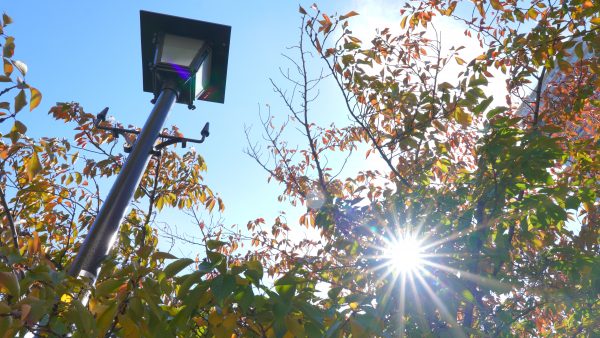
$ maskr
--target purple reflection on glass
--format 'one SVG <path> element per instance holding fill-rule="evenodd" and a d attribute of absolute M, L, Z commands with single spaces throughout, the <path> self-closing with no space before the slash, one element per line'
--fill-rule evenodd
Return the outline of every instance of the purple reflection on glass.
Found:
<path fill-rule="evenodd" d="M 170 65 L 179 76 L 185 81 L 187 81 L 190 77 L 190 73 L 188 70 L 181 66 L 173 63 L 170 63 Z"/>

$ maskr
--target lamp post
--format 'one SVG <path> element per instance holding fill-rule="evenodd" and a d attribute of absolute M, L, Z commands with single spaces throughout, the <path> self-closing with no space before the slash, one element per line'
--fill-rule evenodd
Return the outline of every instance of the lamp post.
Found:
<path fill-rule="evenodd" d="M 160 131 L 173 104 L 178 103 L 186 104 L 190 109 L 195 109 L 193 103 L 196 99 L 224 103 L 224 97 L 231 27 L 227 26 L 144 11 L 140 11 L 143 72 L 143 90 L 154 94 L 154 106 L 132 149 L 86 237 L 69 271 L 70 275 L 77 277 L 86 277 L 92 285 L 97 278 L 103 261 L 117 236 L 121 221 L 144 172 Z M 208 134 L 207 125 L 202 134 L 204 138 Z"/>

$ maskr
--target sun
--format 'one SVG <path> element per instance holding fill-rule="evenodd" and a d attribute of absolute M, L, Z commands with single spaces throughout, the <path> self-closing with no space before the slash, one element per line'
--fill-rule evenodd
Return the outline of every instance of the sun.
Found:
<path fill-rule="evenodd" d="M 424 267 L 424 254 L 421 241 L 415 237 L 406 235 L 403 235 L 399 237 L 387 242 L 383 254 L 383 258 L 387 260 L 387 264 L 391 272 L 404 274 L 409 273 L 413 273 Z"/>

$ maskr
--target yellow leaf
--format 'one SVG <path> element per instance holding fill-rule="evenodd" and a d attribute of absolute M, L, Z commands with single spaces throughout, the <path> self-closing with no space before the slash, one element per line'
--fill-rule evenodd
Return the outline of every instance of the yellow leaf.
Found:
<path fill-rule="evenodd" d="M 462 126 L 466 127 L 470 125 L 472 121 L 472 116 L 468 113 L 464 111 L 461 107 L 457 106 L 454 111 L 453 115 L 456 121 L 462 125 Z"/>
<path fill-rule="evenodd" d="M 461 58 L 456 56 L 455 59 L 458 64 L 461 65 L 465 64 L 465 61 Z"/>
<path fill-rule="evenodd" d="M 38 155 L 38 153 L 34 151 L 34 152 L 31 156 L 27 161 L 26 173 L 29 180 L 30 182 L 42 169 Z"/>
<path fill-rule="evenodd" d="M 600 25 L 600 17 L 596 17 L 596 18 L 591 19 L 591 23 L 595 25 Z"/>
<path fill-rule="evenodd" d="M 30 111 L 31 111 L 37 107 L 40 103 L 42 98 L 42 95 L 40 91 L 35 88 L 31 87 L 30 88 Z"/>
<path fill-rule="evenodd" d="M 60 299 L 62 303 L 63 302 L 66 303 L 70 303 L 73 299 L 73 297 L 71 295 L 67 294 L 63 294 Z"/>
<path fill-rule="evenodd" d="M 502 5 L 501 5 L 499 0 L 491 0 L 490 2 L 492 7 L 496 10 L 502 10 L 504 9 Z"/>
<path fill-rule="evenodd" d="M 358 309 L 359 305 L 357 302 L 351 302 L 349 305 L 349 307 L 353 310 L 354 310 Z"/>
<path fill-rule="evenodd" d="M 409 16 L 404 16 L 401 21 L 400 26 L 403 30 L 405 28 L 408 17 Z"/>

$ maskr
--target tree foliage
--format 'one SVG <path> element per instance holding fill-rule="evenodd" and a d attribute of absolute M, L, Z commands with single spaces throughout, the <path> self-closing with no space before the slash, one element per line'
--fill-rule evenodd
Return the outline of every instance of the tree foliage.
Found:
<path fill-rule="evenodd" d="M 262 117 L 267 151 L 251 141 L 247 151 L 283 189 L 280 200 L 307 207 L 298 223 L 321 231 L 318 239 L 293 240 L 294 224 L 282 214 L 270 224 L 262 218 L 250 221 L 244 230 L 203 219 L 224 209 L 224 202 L 203 183 L 204 159 L 193 150 L 180 154 L 170 147 L 151 160 L 118 237 L 86 305 L 80 296 L 87 285 L 65 273 L 101 205 L 102 190 L 120 170 L 125 154 L 114 150 L 119 141 L 112 133 L 94 128 L 93 117 L 77 103 L 58 103 L 48 112 L 57 122 L 74 126 L 73 138 L 30 138 L 20 117 L 28 101 L 31 111 L 39 105 L 42 94 L 17 76 L 25 76 L 26 64 L 14 59 L 15 41 L 5 30 L 12 21 L 5 13 L 2 27 L 5 88 L 0 98 L 14 93 L 14 102 L 1 102 L 0 194 L 2 225 L 0 253 L 0 336 L 9 337 L 33 331 L 43 336 L 191 336 L 307 337 L 422 336 L 582 336 L 599 334 L 600 318 L 599 162 L 599 7 L 591 1 L 504 1 L 409 1 L 401 10 L 400 31 L 382 28 L 366 43 L 353 34 L 350 23 L 357 12 L 329 16 L 316 7 L 301 9 L 301 35 L 290 72 L 283 72 L 285 83 L 272 82 L 289 117 L 283 125 L 275 125 L 274 112 Z M 405 272 L 393 270 L 387 247 L 406 236 L 421 240 L 423 266 Z M 335 86 L 345 106 L 339 108 L 351 121 L 347 126 L 319 125 L 318 89 L 326 83 Z M 481 55 L 467 58 L 467 48 L 442 42 L 438 29 L 441 17 L 463 25 L 465 35 L 480 45 Z M 175 225 L 158 222 L 157 212 L 165 208 L 179 209 L 198 228 L 199 237 L 178 234 Z M 190 244 L 199 252 L 196 258 L 178 258 L 157 248 L 160 238 Z M 505 79 L 506 91 L 501 97 L 489 88 L 496 78 Z M 295 127 L 304 141 L 293 145 L 285 133 Z M 356 175 L 345 168 L 348 162 L 365 165 Z M 313 74 L 314 65 L 321 65 L 325 71 Z M 179 134 L 177 127 L 164 132 Z"/>
<path fill-rule="evenodd" d="M 284 196 L 306 202 L 309 212 L 299 220 L 320 228 L 325 243 L 313 257 L 304 256 L 297 265 L 307 267 L 308 279 L 322 281 L 330 298 L 317 300 L 322 307 L 335 313 L 329 334 L 347 336 L 418 336 L 577 335 L 598 334 L 600 272 L 598 212 L 598 125 L 599 119 L 598 6 L 590 1 L 532 2 L 472 1 L 418 1 L 406 3 L 401 10 L 400 32 L 384 27 L 366 44 L 354 35 L 348 19 L 358 14 L 328 15 L 314 6 L 309 11 L 301 7 L 303 34 L 292 68 L 298 71 L 297 78 L 284 74 L 294 90 L 289 93 L 275 86 L 291 116 L 291 121 L 306 139 L 305 146 L 288 145 L 280 128 L 264 122 L 270 158 L 262 158 L 256 145 L 248 151 L 278 181 L 286 185 Z M 314 83 L 324 79 L 322 74 L 312 80 L 306 66 L 308 56 L 315 51 L 346 103 L 345 111 L 352 123 L 342 128 L 317 126 L 319 108 L 312 106 Z M 423 242 L 423 267 L 409 273 L 392 272 L 386 259 L 385 247 L 403 237 L 417 237 Z M 372 166 L 343 180 L 336 174 L 345 161 L 328 161 L 336 153 L 366 148 L 366 158 L 378 157 L 384 165 Z M 465 27 L 464 34 L 478 44 L 482 54 L 469 60 L 463 54 L 469 50 L 439 38 L 444 16 Z M 498 98 L 489 85 L 497 77 L 505 79 L 507 93 Z M 314 195 L 321 196 L 324 204 L 314 207 Z M 305 47 L 307 39 L 314 49 Z"/>

